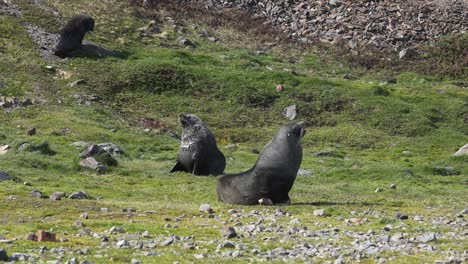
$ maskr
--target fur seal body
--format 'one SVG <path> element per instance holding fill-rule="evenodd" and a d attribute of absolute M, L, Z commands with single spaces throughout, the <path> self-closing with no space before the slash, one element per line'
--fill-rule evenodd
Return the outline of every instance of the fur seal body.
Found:
<path fill-rule="evenodd" d="M 263 150 L 255 165 L 250 170 L 237 174 L 225 175 L 219 178 L 217 189 L 218 199 L 227 203 L 245 205 L 255 205 L 259 203 L 259 199 L 270 199 L 275 204 L 290 204 L 290 199 L 288 194 L 292 187 L 298 172 L 302 159 L 302 148 L 300 142 L 305 133 L 306 124 L 302 122 L 297 123 L 290 123 L 281 127 L 271 141 Z"/>
<path fill-rule="evenodd" d="M 72 17 L 67 23 L 60 31 L 59 35 L 60 35 L 58 43 L 54 50 L 54 54 L 60 57 L 66 57 L 70 53 L 81 48 L 84 37 L 86 33 L 94 30 L 95 22 L 93 18 L 87 15 L 81 14 Z"/>
<path fill-rule="evenodd" d="M 204 122 L 194 115 L 182 115 L 179 116 L 183 129 L 180 148 L 177 161 L 170 173 L 177 171 L 183 171 L 192 173 L 194 175 L 218 175 L 223 173 L 226 165 L 225 155 L 218 149 L 215 138 Z"/>

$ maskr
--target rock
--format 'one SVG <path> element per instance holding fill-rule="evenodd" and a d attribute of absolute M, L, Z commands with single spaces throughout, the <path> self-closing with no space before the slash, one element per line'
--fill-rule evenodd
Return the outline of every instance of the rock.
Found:
<path fill-rule="evenodd" d="M 110 209 L 108 208 L 102 208 L 100 209 L 102 213 L 109 213 L 110 211 Z"/>
<path fill-rule="evenodd" d="M 416 50 L 412 48 L 405 48 L 407 49 L 402 49 L 399 53 L 399 58 L 402 59 L 409 59 L 413 57 L 417 54 Z"/>
<path fill-rule="evenodd" d="M 464 209 L 459 213 L 462 214 L 468 214 L 468 208 L 466 208 Z"/>
<path fill-rule="evenodd" d="M 28 261 L 30 257 L 29 256 L 28 254 L 22 253 L 13 253 L 9 259 L 9 261 Z"/>
<path fill-rule="evenodd" d="M 108 142 L 106 142 L 98 144 L 99 147 L 105 151 L 112 155 L 120 154 L 124 154 L 124 151 L 118 146 L 112 143 Z"/>
<path fill-rule="evenodd" d="M 173 244 L 174 240 L 172 237 L 170 237 L 166 239 L 162 242 L 161 243 L 160 245 L 163 246 L 168 246 Z"/>
<path fill-rule="evenodd" d="M 396 218 L 404 220 L 409 218 L 408 217 L 408 216 L 404 214 L 400 213 L 402 212 L 397 212 L 396 214 Z"/>
<path fill-rule="evenodd" d="M 317 209 L 319 210 L 314 210 L 313 215 L 314 213 L 314 216 L 324 217 L 328 215 L 327 214 L 324 209 Z"/>
<path fill-rule="evenodd" d="M 459 175 L 460 173 L 460 172 L 456 170 L 452 167 L 445 167 L 437 166 L 432 169 L 434 175 L 446 176 Z"/>
<path fill-rule="evenodd" d="M 199 209 L 200 212 L 209 213 L 214 213 L 214 211 L 212 207 L 210 206 L 212 205 L 206 204 L 202 204 Z"/>
<path fill-rule="evenodd" d="M 30 197 L 38 198 L 42 198 L 42 192 L 41 192 L 37 190 L 33 190 L 32 192 L 31 190 Z"/>
<path fill-rule="evenodd" d="M 70 199 L 88 199 L 87 193 L 82 191 L 78 191 L 80 192 L 74 192 L 67 198 Z"/>
<path fill-rule="evenodd" d="M 427 233 L 416 237 L 416 241 L 420 242 L 425 243 L 436 241 L 438 240 L 438 239 L 435 233 Z"/>
<path fill-rule="evenodd" d="M 396 184 L 391 184 L 389 188 L 392 189 L 396 189 L 397 188 Z"/>
<path fill-rule="evenodd" d="M 400 240 L 404 239 L 404 237 L 402 233 L 396 233 L 389 239 L 392 241 L 396 242 Z"/>
<path fill-rule="evenodd" d="M 178 40 L 178 44 L 181 46 L 186 47 L 195 47 L 194 43 L 189 40 L 188 39 L 184 37 L 180 37 Z"/>
<path fill-rule="evenodd" d="M 125 230 L 121 227 L 114 226 L 109 229 L 109 233 L 113 234 L 116 233 L 125 233 Z"/>
<path fill-rule="evenodd" d="M 149 231 L 145 231 L 142 233 L 142 237 L 145 238 L 149 238 L 150 236 L 150 235 Z"/>
<path fill-rule="evenodd" d="M 24 182 L 23 185 L 28 186 L 32 186 L 32 184 L 28 182 Z"/>
<path fill-rule="evenodd" d="M 276 89 L 275 87 L 276 92 L 280 92 L 284 90 L 284 89 L 283 85 L 280 84 L 276 85 Z"/>
<path fill-rule="evenodd" d="M 78 85 L 85 84 L 86 82 L 84 79 L 80 79 L 75 81 L 71 83 L 70 82 L 70 87 L 73 87 Z"/>
<path fill-rule="evenodd" d="M 40 230 L 37 231 L 37 237 L 38 237 L 37 241 L 40 242 L 56 242 L 56 234 L 48 232 L 45 231 L 40 229 Z"/>
<path fill-rule="evenodd" d="M 271 199 L 267 198 L 262 198 L 258 200 L 260 206 L 261 205 L 265 206 L 269 206 L 273 205 L 273 201 Z"/>
<path fill-rule="evenodd" d="M 32 136 L 36 134 L 36 128 L 33 128 L 29 130 L 28 129 L 27 134 L 30 136 Z"/>
<path fill-rule="evenodd" d="M 385 231 L 389 231 L 393 230 L 393 226 L 389 224 L 387 225 L 382 229 Z"/>
<path fill-rule="evenodd" d="M 377 193 L 381 192 L 383 191 L 379 188 L 378 188 L 374 191 Z"/>
<path fill-rule="evenodd" d="M 237 237 L 237 233 L 234 227 L 226 227 L 222 229 L 220 233 L 221 233 L 221 236 L 227 239 L 229 239 Z"/>
<path fill-rule="evenodd" d="M 226 149 L 235 151 L 236 149 L 237 151 L 238 146 L 235 144 L 230 144 L 224 147 L 226 148 Z"/>
<path fill-rule="evenodd" d="M 8 174 L 2 171 L 0 171 L 0 182 L 10 180 L 11 178 Z"/>
<path fill-rule="evenodd" d="M 291 121 L 295 119 L 297 115 L 297 109 L 296 105 L 291 105 L 283 109 L 283 114 L 288 120 L 292 120 Z"/>
<path fill-rule="evenodd" d="M 28 233 L 26 236 L 26 240 L 33 241 L 37 241 L 38 239 L 38 237 L 33 233 Z"/>
<path fill-rule="evenodd" d="M 232 243 L 228 241 L 223 243 L 222 243 L 218 245 L 219 250 L 220 249 L 225 248 L 235 248 L 235 245 Z"/>
<path fill-rule="evenodd" d="M 54 192 L 50 197 L 51 200 L 61 200 L 61 198 L 66 197 L 66 193 L 64 192 Z"/>
<path fill-rule="evenodd" d="M 94 144 L 90 146 L 87 149 L 80 154 L 81 158 L 95 157 L 96 156 L 100 154 L 104 151 L 99 145 Z"/>
<path fill-rule="evenodd" d="M 10 146 L 8 145 L 0 145 L 0 155 L 5 155 L 8 151 L 10 148 Z"/>
<path fill-rule="evenodd" d="M 136 259 L 131 258 L 133 259 L 131 259 L 131 264 L 141 264 L 142 262 L 140 260 Z"/>
<path fill-rule="evenodd" d="M 86 219 L 90 218 L 89 217 L 87 213 L 82 213 L 81 215 L 80 213 L 80 218 Z"/>
<path fill-rule="evenodd" d="M 117 248 L 128 248 L 130 247 L 130 243 L 126 240 L 121 240 L 117 242 L 116 245 Z"/>
<path fill-rule="evenodd" d="M 341 0 L 330 0 L 329 3 L 330 5 L 335 6 L 340 6 L 341 4 Z"/>
<path fill-rule="evenodd" d="M 194 257 L 197 259 L 202 259 L 206 257 L 206 255 L 204 254 L 194 254 Z"/>
<path fill-rule="evenodd" d="M 299 169 L 298 173 L 296 174 L 299 176 L 313 176 L 313 173 L 311 171 L 307 170 Z"/>
<path fill-rule="evenodd" d="M 453 156 L 459 156 L 468 155 L 468 144 L 465 144 L 465 145 L 458 150 L 458 151 L 453 154 Z M 0 149 L 1 151 L 1 147 Z"/>
<path fill-rule="evenodd" d="M 80 165 L 81 167 L 90 169 L 95 171 L 99 173 L 104 173 L 107 169 L 107 167 L 98 162 L 94 157 L 89 157 L 80 161 Z"/>
<path fill-rule="evenodd" d="M 8 261 L 9 257 L 8 259 L 8 255 L 6 251 L 2 248 L 0 248 L 0 262 L 2 261 L 6 261 L 4 262 Z"/>
<path fill-rule="evenodd" d="M 87 142 L 83 141 L 77 141 L 79 142 L 74 142 L 69 145 L 72 146 L 73 146 L 81 148 L 89 148 L 87 147 L 91 146 L 91 144 Z"/>
<path fill-rule="evenodd" d="M 78 259 L 76 258 L 72 258 L 70 259 L 66 262 L 64 263 L 67 264 L 79 264 Z"/>

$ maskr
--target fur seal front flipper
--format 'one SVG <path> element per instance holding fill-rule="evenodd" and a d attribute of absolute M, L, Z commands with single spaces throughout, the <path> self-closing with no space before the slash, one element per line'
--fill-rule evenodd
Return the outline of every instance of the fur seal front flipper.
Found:
<path fill-rule="evenodd" d="M 302 122 L 297 123 L 290 123 L 280 128 L 269 144 L 264 149 L 260 155 L 255 165 L 249 170 L 242 173 L 225 175 L 219 178 L 217 188 L 218 199 L 227 203 L 245 205 L 253 205 L 258 204 L 260 198 L 269 199 L 275 204 L 290 204 L 290 199 L 288 194 L 292 187 L 298 172 L 302 159 L 302 148 L 300 142 L 305 133 L 306 124 Z"/>
<path fill-rule="evenodd" d="M 180 115 L 180 119 L 183 128 L 180 149 L 177 161 L 173 168 L 169 172 L 182 171 L 191 173 L 194 175 L 218 175 L 223 173 L 226 165 L 226 161 L 222 152 L 218 149 L 215 138 L 204 122 L 194 115 Z"/>

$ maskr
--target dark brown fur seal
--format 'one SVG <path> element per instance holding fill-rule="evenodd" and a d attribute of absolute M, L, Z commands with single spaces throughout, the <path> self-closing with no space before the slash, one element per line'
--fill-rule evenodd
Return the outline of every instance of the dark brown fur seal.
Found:
<path fill-rule="evenodd" d="M 219 178 L 217 189 L 218 199 L 227 203 L 245 205 L 255 205 L 259 203 L 259 199 L 269 199 L 275 204 L 290 204 L 290 199 L 288 194 L 292 187 L 298 172 L 302 159 L 302 149 L 300 141 L 305 133 L 305 122 L 290 123 L 280 128 L 269 144 L 265 147 L 253 168 L 245 172 L 237 174 L 225 175 Z"/>
<path fill-rule="evenodd" d="M 177 161 L 170 173 L 177 171 L 183 171 L 192 173 L 194 175 L 218 175 L 223 173 L 226 165 L 226 161 L 222 152 L 218 149 L 215 138 L 204 122 L 194 115 L 182 115 L 179 116 L 183 129 L 180 148 Z"/>
<path fill-rule="evenodd" d="M 93 18 L 87 15 L 80 14 L 72 17 L 65 26 L 61 29 L 58 43 L 55 48 L 54 54 L 60 57 L 66 57 L 70 53 L 81 48 L 82 42 L 86 33 L 94 30 L 95 23 Z"/>

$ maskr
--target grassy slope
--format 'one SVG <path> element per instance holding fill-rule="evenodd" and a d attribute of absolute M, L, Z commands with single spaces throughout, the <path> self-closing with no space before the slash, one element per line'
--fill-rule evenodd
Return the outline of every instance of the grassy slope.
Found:
<path fill-rule="evenodd" d="M 197 49 L 186 49 L 175 46 L 177 34 L 167 23 L 161 26 L 169 33 L 169 38 L 141 39 L 135 29 L 144 25 L 145 21 L 123 2 L 111 5 L 108 1 L 45 1 L 65 18 L 81 10 L 90 14 L 97 20 L 96 30 L 88 39 L 120 52 L 123 56 L 100 59 L 77 58 L 56 63 L 55 67 L 72 75 L 69 79 L 60 78 L 57 72 L 47 70 L 21 24 L 34 22 L 50 30 L 58 30 L 57 22 L 50 14 L 22 0 L 16 1 L 24 10 L 23 18 L 0 16 L 0 73 L 0 80 L 6 84 L 0 94 L 23 98 L 46 97 L 48 104 L 31 106 L 8 114 L 0 113 L 0 143 L 16 147 L 25 141 L 36 145 L 46 142 L 57 154 L 49 156 L 38 152 L 22 153 L 13 150 L 0 158 L 0 169 L 15 177 L 17 181 L 0 183 L 0 235 L 22 238 L 30 231 L 53 228 L 61 237 L 67 232 L 77 232 L 72 224 L 82 212 L 89 212 L 92 218 L 84 223 L 94 231 L 102 231 L 114 225 L 122 225 L 130 232 L 149 230 L 154 234 L 171 232 L 181 236 L 195 234 L 202 240 L 219 239 L 218 231 L 198 225 L 202 223 L 215 224 L 214 220 L 198 217 L 184 223 L 177 229 L 165 230 L 163 217 L 198 216 L 198 205 L 209 202 L 218 212 L 240 207 L 218 203 L 214 194 L 216 179 L 209 177 L 196 178 L 184 173 L 167 174 L 176 157 L 179 142 L 167 136 L 146 132 L 135 123 L 138 118 L 150 117 L 160 121 L 171 129 L 180 131 L 177 117 L 180 112 L 197 114 L 211 127 L 228 159 L 227 172 L 237 172 L 251 167 L 257 156 L 251 150 L 262 148 L 285 121 L 280 112 L 288 104 L 298 104 L 299 119 L 312 123 L 304 140 L 304 158 L 302 168 L 313 171 L 314 177 L 299 176 L 290 195 L 295 205 L 284 208 L 306 222 L 321 221 L 342 228 L 344 224 L 331 218 L 319 219 L 308 216 L 317 208 L 327 208 L 333 216 L 351 217 L 349 211 L 383 210 L 386 218 L 356 229 L 381 228 L 394 218 L 395 212 L 400 210 L 410 215 L 434 216 L 435 212 L 425 207 L 437 207 L 439 215 L 457 212 L 467 206 L 467 158 L 451 158 L 451 154 L 468 141 L 468 125 L 462 121 L 468 95 L 462 88 L 411 73 L 399 74 L 397 85 L 382 85 L 372 74 L 353 82 L 339 78 L 345 73 L 355 74 L 360 71 L 335 64 L 322 64 L 313 52 L 302 54 L 298 52 L 256 56 L 250 50 L 214 44 L 198 38 L 190 27 L 185 28 L 186 34 L 197 43 Z M 68 144 L 81 140 L 96 143 L 110 141 L 122 147 L 128 155 L 119 159 L 119 165 L 104 175 L 84 171 L 77 166 L 80 150 Z M 56 191 L 87 191 L 93 198 L 104 197 L 101 201 L 67 201 L 31 200 L 28 196 L 32 189 L 39 189 L 47 196 Z M 96 94 L 103 99 L 89 106 L 79 106 L 71 96 L 76 93 Z M 129 223 L 127 214 L 118 212 L 125 207 L 133 207 L 143 211 L 154 210 L 158 212 L 145 217 L 134 217 L 134 223 Z M 438 176 L 431 173 L 434 166 L 452 166 L 462 173 L 457 176 Z M 178 257 L 171 254 L 170 249 L 158 248 L 164 261 L 193 259 L 192 253 Z M 36 244 L 23 241 L 6 246 L 9 252 L 21 252 L 28 248 L 38 248 Z M 343 154 L 346 158 L 315 158 L 310 154 L 322 150 L 332 150 Z M 71 247 L 97 246 L 98 240 L 76 238 L 66 244 Z M 459 241 L 443 241 L 438 246 L 442 248 L 467 248 Z M 109 253 L 116 261 L 127 261 L 132 257 L 121 251 Z M 425 261 L 439 256 L 419 254 L 412 261 Z M 32 127 L 37 127 L 38 135 L 29 138 L 25 132 Z M 87 84 L 70 87 L 69 82 L 84 78 Z M 230 143 L 238 143 L 239 149 L 233 152 L 223 148 Z M 52 133 L 67 127 L 71 132 L 62 137 Z M 285 92 L 276 93 L 273 88 L 279 83 L 285 86 Z M 99 212 L 101 207 L 109 207 L 113 213 L 104 215 Z M 408 220 L 410 227 L 420 231 L 426 229 Z M 397 184 L 397 191 L 386 190 L 391 183 Z M 410 259 L 401 256 L 395 260 L 404 263 Z M 11 195 L 18 195 L 18 200 L 6 200 Z M 295 70 L 298 74 L 290 74 L 285 68 Z M 32 183 L 33 187 L 22 185 L 24 181 Z M 375 188 L 381 188 L 384 192 L 374 193 Z M 274 247 L 275 243 L 266 243 L 266 247 Z M 102 259 L 93 259 L 97 262 L 107 262 Z"/>

